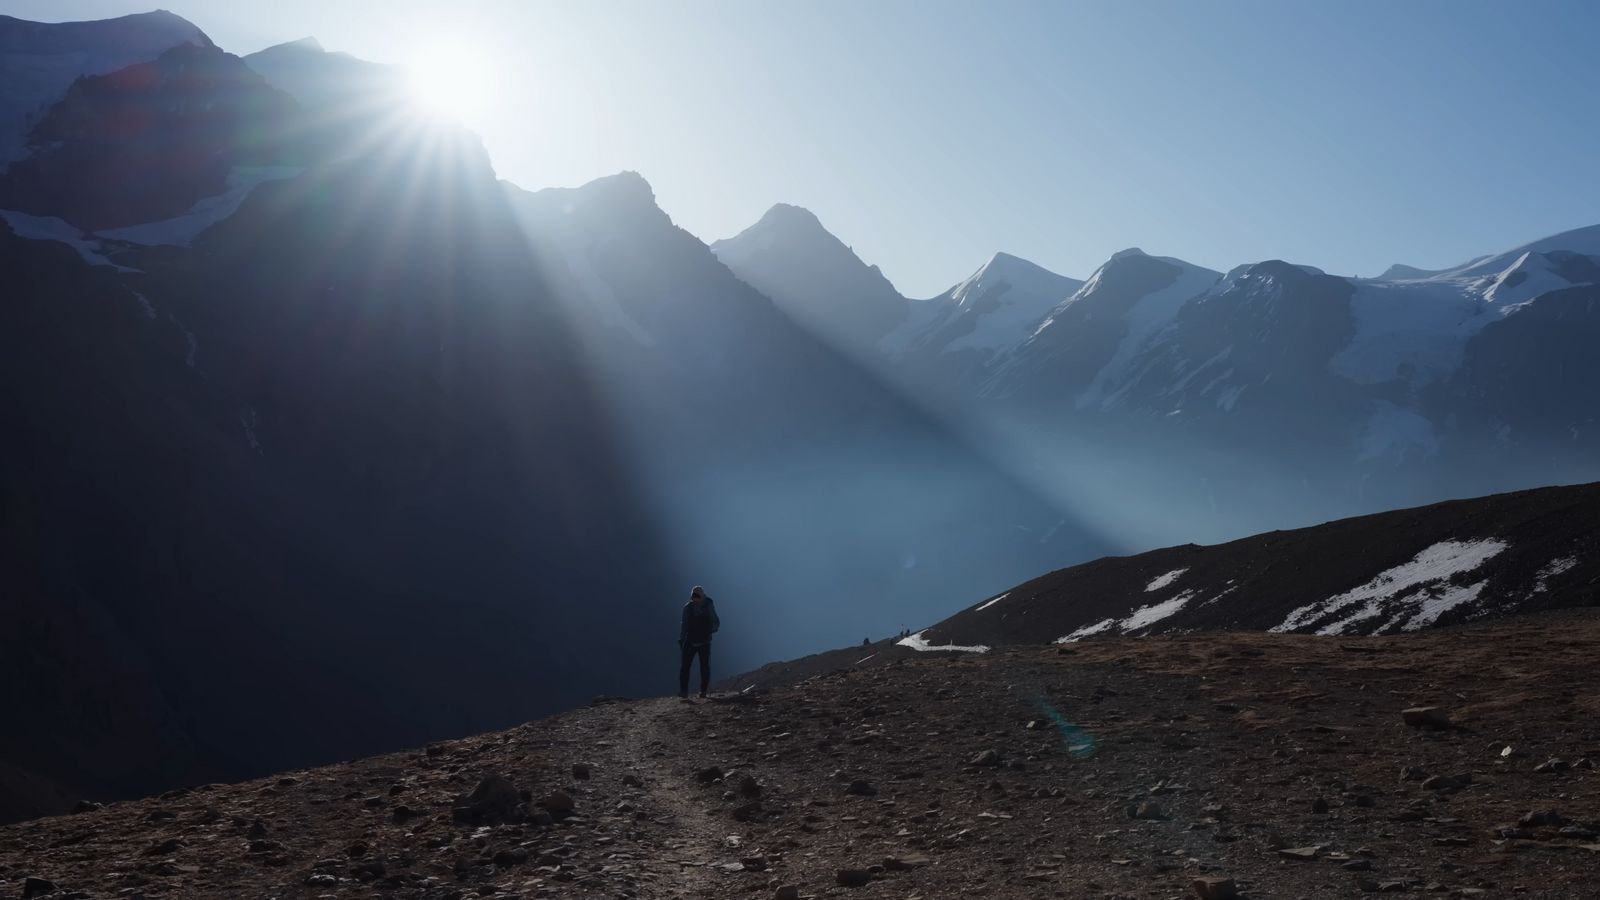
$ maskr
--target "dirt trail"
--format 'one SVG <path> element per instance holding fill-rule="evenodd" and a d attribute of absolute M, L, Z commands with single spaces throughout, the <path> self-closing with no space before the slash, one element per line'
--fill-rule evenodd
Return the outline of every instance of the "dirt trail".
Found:
<path fill-rule="evenodd" d="M 1456 897 L 1600 898 L 1600 704 L 1593 689 L 1593 661 L 1600 652 L 1600 616 L 1588 613 L 1392 638 L 1331 639 L 1259 634 L 1218 634 L 999 650 L 985 655 L 928 655 L 807 678 L 788 687 L 684 705 L 673 698 L 606 703 L 501 732 L 237 785 L 208 787 L 0 829 L 0 897 L 22 896 L 30 877 L 52 882 L 64 897 L 394 897 L 433 900 L 496 896 L 670 900 L 775 896 L 781 884 L 813 897 L 1163 900 L 1191 895 L 1195 878 L 1232 878 L 1245 898 L 1357 897 L 1372 893 Z M 489 822 L 461 821 L 454 811 L 474 787 L 501 776 L 523 795 L 520 810 Z M 1408 727 L 1402 709 L 1437 705 L 1459 728 Z M 695 773 L 715 765 L 726 777 L 704 783 Z"/>
<path fill-rule="evenodd" d="M 612 758 L 641 779 L 651 821 L 666 831 L 657 844 L 657 852 L 641 861 L 640 880 L 657 892 L 643 897 L 677 898 L 718 896 L 719 875 L 711 868 L 714 864 L 739 861 L 724 841 L 729 833 L 724 822 L 716 818 L 700 796 L 705 789 L 694 780 L 693 772 L 701 767 L 694 760 L 672 752 L 674 737 L 686 717 L 696 715 L 699 711 L 677 699 L 662 698 L 635 702 L 617 707 L 618 738 Z"/>

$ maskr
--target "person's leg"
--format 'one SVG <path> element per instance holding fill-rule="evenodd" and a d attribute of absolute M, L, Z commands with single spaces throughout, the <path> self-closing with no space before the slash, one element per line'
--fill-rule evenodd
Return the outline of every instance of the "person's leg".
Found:
<path fill-rule="evenodd" d="M 681 697 L 687 697 L 689 682 L 690 669 L 694 656 L 694 648 L 686 644 L 680 648 L 679 695 Z"/>
<path fill-rule="evenodd" d="M 710 681 L 710 644 L 708 643 L 699 648 L 700 674 L 700 697 L 704 698 L 707 694 Z"/>

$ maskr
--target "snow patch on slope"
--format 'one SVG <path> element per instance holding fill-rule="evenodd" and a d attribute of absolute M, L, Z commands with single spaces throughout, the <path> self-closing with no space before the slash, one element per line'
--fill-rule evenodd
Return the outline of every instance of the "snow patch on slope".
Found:
<path fill-rule="evenodd" d="M 1144 591 L 1148 593 L 1163 589 L 1171 585 L 1182 575 L 1189 570 L 1187 567 L 1171 571 L 1159 576 L 1152 580 L 1145 586 Z"/>
<path fill-rule="evenodd" d="M 1081 627 L 1067 635 L 1057 639 L 1054 643 L 1069 643 L 1088 637 L 1107 632 L 1116 625 L 1117 620 L 1113 618 L 1108 618 L 1093 624 Z"/>
<path fill-rule="evenodd" d="M 982 611 L 992 606 L 1009 596 L 1009 591 L 993 598 L 976 607 L 974 611 Z"/>
<path fill-rule="evenodd" d="M 99 237 L 150 246 L 161 245 L 187 246 L 205 229 L 233 215 L 252 191 L 261 184 L 295 177 L 303 171 L 303 167 L 285 166 L 238 166 L 230 170 L 223 193 L 201 199 L 187 211 L 171 219 L 101 231 Z"/>
<path fill-rule="evenodd" d="M 1179 612 L 1194 597 L 1195 591 L 1186 591 L 1164 601 L 1140 607 L 1121 622 L 1120 627 L 1123 632 L 1127 633 L 1146 628 Z"/>
<path fill-rule="evenodd" d="M 896 644 L 918 651 L 952 651 L 976 653 L 984 653 L 989 652 L 991 648 L 986 645 L 955 645 L 951 644 L 937 645 L 930 645 L 924 637 L 926 629 L 899 640 Z"/>
<path fill-rule="evenodd" d="M 1547 592 L 1548 588 L 1547 583 L 1549 579 L 1560 575 L 1574 568 L 1578 562 L 1577 557 L 1565 557 L 1554 560 L 1537 572 L 1535 585 L 1531 593 L 1535 594 Z"/>
<path fill-rule="evenodd" d="M 1114 629 L 1125 635 L 1146 629 L 1174 615 L 1183 609 L 1196 594 L 1194 590 L 1188 590 L 1166 600 L 1141 606 L 1122 619 L 1109 618 L 1079 628 L 1065 636 L 1056 639 L 1055 643 L 1070 643 L 1089 637 L 1109 632 Z M 1175 576 L 1186 570 L 1179 570 L 1169 575 Z"/>
<path fill-rule="evenodd" d="M 139 270 L 117 265 L 102 254 L 100 245 L 80 229 L 58 218 L 38 216 L 10 210 L 0 210 L 0 215 L 19 237 L 37 240 L 51 240 L 71 246 L 84 261 L 92 265 L 111 265 L 123 272 L 135 272 Z"/>
<path fill-rule="evenodd" d="M 1358 624 L 1384 615 L 1390 620 L 1378 631 L 1406 619 L 1402 629 L 1411 630 L 1430 624 L 1446 611 L 1476 599 L 1483 586 L 1482 582 L 1465 588 L 1450 584 L 1448 579 L 1475 570 L 1509 546 L 1503 541 L 1487 538 L 1471 541 L 1444 541 L 1424 549 L 1408 562 L 1384 571 L 1367 583 L 1325 600 L 1305 605 L 1290 612 L 1283 622 L 1268 630 L 1275 633 L 1300 631 L 1332 616 L 1339 616 L 1316 629 L 1316 633 L 1324 635 L 1345 633 Z"/>

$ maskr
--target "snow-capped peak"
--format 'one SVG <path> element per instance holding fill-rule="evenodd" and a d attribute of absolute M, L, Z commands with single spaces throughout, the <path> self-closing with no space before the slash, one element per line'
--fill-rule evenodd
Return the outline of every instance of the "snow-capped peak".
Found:
<path fill-rule="evenodd" d="M 907 319 L 881 342 L 880 349 L 895 356 L 921 347 L 943 351 L 976 351 L 985 358 L 1009 350 L 1027 339 L 1047 312 L 1082 286 L 1081 281 L 1051 272 L 1030 261 L 999 251 L 969 277 L 937 297 L 912 303 Z"/>
<path fill-rule="evenodd" d="M 1041 302 L 1048 300 L 1049 305 L 1037 311 L 1041 315 L 1056 303 L 1071 295 L 1083 283 L 1079 280 L 1059 275 L 1027 260 L 1002 252 L 996 252 L 984 265 L 962 282 L 951 289 L 949 296 L 957 306 L 967 306 L 990 290 L 1002 290 L 1037 299 Z"/>

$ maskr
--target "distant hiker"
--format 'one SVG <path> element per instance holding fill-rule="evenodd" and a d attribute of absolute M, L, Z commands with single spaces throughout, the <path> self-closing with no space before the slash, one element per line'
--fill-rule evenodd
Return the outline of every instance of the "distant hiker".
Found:
<path fill-rule="evenodd" d="M 680 688 L 679 697 L 687 700 L 690 670 L 694 657 L 698 654 L 700 666 L 700 698 L 706 698 L 710 680 L 709 658 L 712 636 L 721 626 L 712 598 L 707 595 L 701 586 L 694 586 L 689 600 L 682 609 L 679 643 L 681 654 L 679 678 Z"/>
<path fill-rule="evenodd" d="M 862 646 L 870 646 L 870 638 L 864 637 L 863 639 Z"/>

